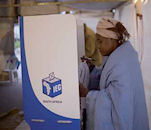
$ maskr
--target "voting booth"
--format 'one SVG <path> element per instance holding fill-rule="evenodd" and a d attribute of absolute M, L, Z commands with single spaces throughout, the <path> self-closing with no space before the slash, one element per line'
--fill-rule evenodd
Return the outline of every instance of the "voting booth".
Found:
<path fill-rule="evenodd" d="M 22 71 L 23 95 L 25 120 L 30 126 L 31 130 L 50 130 L 48 129 L 57 130 L 80 130 L 80 116 L 79 93 L 78 68 L 78 60 L 84 53 L 84 35 L 81 26 L 76 18 L 72 15 L 43 15 L 39 16 L 26 16 L 20 18 L 21 44 Z M 79 41 L 78 36 L 81 36 Z M 81 33 L 81 35 L 78 34 Z"/>

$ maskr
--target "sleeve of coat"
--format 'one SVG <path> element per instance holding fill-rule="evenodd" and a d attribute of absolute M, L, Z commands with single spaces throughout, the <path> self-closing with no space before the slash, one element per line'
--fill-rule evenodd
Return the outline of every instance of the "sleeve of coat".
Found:
<path fill-rule="evenodd" d="M 111 115 L 113 126 L 115 130 L 133 130 L 133 113 L 134 115 L 133 104 L 134 104 L 133 99 L 134 94 L 133 93 L 133 84 L 132 71 L 126 64 L 120 64 L 122 65 L 117 65 L 117 66 L 113 68 L 108 77 L 106 89 L 106 92 L 109 97 L 111 101 Z"/>

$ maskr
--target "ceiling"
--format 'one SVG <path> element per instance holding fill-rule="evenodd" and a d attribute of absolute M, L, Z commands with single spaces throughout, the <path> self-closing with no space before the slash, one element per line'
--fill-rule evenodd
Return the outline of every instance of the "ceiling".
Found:
<path fill-rule="evenodd" d="M 117 0 L 119 1 L 115 0 L 99 0 L 101 1 L 97 0 L 94 0 L 94 2 L 91 0 L 92 1 L 85 3 L 87 2 L 80 2 L 80 0 L 57 0 L 60 1 L 66 2 L 71 1 L 76 2 L 73 4 L 71 4 L 67 5 L 73 8 L 75 8 L 81 10 L 108 10 L 116 8 L 126 2 L 126 0 L 125 1 L 123 0 Z M 86 1 L 88 0 L 84 0 Z M 96 1 L 98 2 L 95 2 Z"/>
<path fill-rule="evenodd" d="M 15 4 L 17 3 L 19 7 L 19 3 L 30 2 L 34 3 L 34 5 L 35 5 L 42 2 L 46 5 L 48 4 L 49 5 L 57 3 L 55 4 L 60 5 L 64 5 L 74 8 L 81 10 L 107 10 L 116 8 L 124 3 L 128 1 L 129 0 L 12 0 L 10 1 L 14 1 L 14 5 Z M 3 6 L 7 5 L 10 6 L 10 2 L 12 4 L 9 0 L 0 0 L 0 9 Z M 29 5 L 31 6 L 30 3 Z"/>
<path fill-rule="evenodd" d="M 39 12 L 43 12 L 40 14 L 47 14 L 47 13 L 47 9 L 49 13 L 52 12 L 53 14 L 53 10 L 57 10 L 57 6 L 63 7 L 69 7 L 69 9 L 75 9 L 79 11 L 100 11 L 109 11 L 118 7 L 129 1 L 130 0 L 0 0 L 0 17 L 3 17 L 23 15 L 25 15 L 21 13 L 24 12 L 30 12 L 26 14 L 39 14 Z M 16 7 L 15 9 L 11 8 L 9 7 Z M 56 6 L 56 8 L 51 7 L 53 6 Z M 25 10 L 21 10 L 21 9 L 25 8 Z M 45 9 L 46 11 L 44 11 Z M 65 9 L 64 11 L 66 11 Z"/>
<path fill-rule="evenodd" d="M 99 3 L 93 2 L 95 3 L 88 3 L 74 4 L 68 5 L 71 7 L 76 8 L 80 10 L 108 10 L 113 9 L 121 5 L 123 2 L 103 2 Z"/>

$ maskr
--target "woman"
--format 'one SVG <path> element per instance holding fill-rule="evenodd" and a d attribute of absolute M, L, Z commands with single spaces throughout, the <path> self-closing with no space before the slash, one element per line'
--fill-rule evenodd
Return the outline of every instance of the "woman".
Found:
<path fill-rule="evenodd" d="M 129 34 L 124 26 L 120 22 L 113 19 L 101 19 L 98 23 L 96 36 L 99 49 L 102 55 L 109 57 L 102 66 L 99 89 L 97 91 L 93 91 L 93 95 L 96 94 L 96 100 L 94 108 L 95 111 L 94 116 L 94 130 L 149 130 L 149 126 L 146 107 L 142 75 L 139 63 L 138 58 L 137 52 L 134 50 L 132 46 L 128 40 L 129 38 Z"/>
<path fill-rule="evenodd" d="M 95 66 L 95 65 L 98 66 L 100 65 L 102 61 L 102 57 L 98 49 L 95 40 L 96 42 L 96 39 L 95 32 L 89 28 L 85 23 L 84 25 L 85 42 L 85 56 L 81 57 L 81 63 L 79 65 L 79 83 L 83 85 L 84 87 L 85 85 L 85 90 L 88 86 L 91 88 L 92 84 L 88 82 L 91 82 L 89 81 L 89 77 L 92 77 L 92 76 L 91 72 L 95 73 L 95 77 L 96 77 L 96 73 L 94 71 L 96 67 Z M 86 119 L 87 121 L 86 112 L 86 98 L 81 95 L 80 96 L 80 107 L 81 123 L 81 129 L 86 130 Z M 98 77 L 98 81 L 100 80 Z M 94 80 L 93 83 L 94 85 Z M 91 79 L 93 78 L 90 78 Z M 98 83 L 99 85 L 99 82 Z"/>

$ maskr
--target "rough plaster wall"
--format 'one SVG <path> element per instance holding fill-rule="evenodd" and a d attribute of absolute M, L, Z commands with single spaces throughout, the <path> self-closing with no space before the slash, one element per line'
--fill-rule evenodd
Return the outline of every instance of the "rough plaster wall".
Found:
<path fill-rule="evenodd" d="M 1 49 L 4 53 L 4 54 L 8 55 L 6 54 L 13 54 L 14 50 L 14 30 L 13 32 L 14 23 L 12 21 L 6 22 L 7 21 L 5 18 L 5 23 L 1 18 L 0 20 L 0 51 Z"/>
<path fill-rule="evenodd" d="M 0 50 L 4 51 L 5 54 L 13 54 L 14 50 L 14 34 L 13 30 L 15 17 L 15 10 L 12 6 L 12 8 L 0 8 Z M 0 0 L 0 4 L 4 5 L 8 4 L 8 5 L 16 3 L 15 2 L 15 0 L 2 0 L 1 2 Z"/>
<path fill-rule="evenodd" d="M 52 6 L 48 5 L 46 6 L 37 6 L 39 7 L 35 6 L 23 7 L 22 6 L 20 11 L 21 15 L 25 16 L 28 15 L 41 15 L 44 14 L 42 15 L 51 14 L 55 14 L 59 13 L 58 10 L 59 12 L 58 8 L 59 9 L 57 6 L 53 5 Z M 27 0 L 20 0 L 21 4 L 31 4 L 35 2 L 37 1 L 35 0 L 29 0 L 31 1 Z"/>
<path fill-rule="evenodd" d="M 12 25 L 8 23 L 0 22 L 0 30 L 1 28 L 0 33 L 0 41 L 12 27 L 10 26 Z M 0 20 L 1 21 L 1 18 Z"/>
<path fill-rule="evenodd" d="M 143 6 L 143 10 L 144 24 L 144 49 L 143 63 L 142 67 L 143 65 L 143 70 L 145 78 L 145 85 L 150 86 L 151 88 L 151 79 L 150 81 L 151 75 L 151 52 L 150 54 L 151 48 L 151 13 L 150 15 L 151 9 L 151 0 L 148 0 L 148 3 L 147 4 Z"/>
<path fill-rule="evenodd" d="M 96 16 L 92 14 L 88 14 L 86 13 L 84 14 L 77 14 L 76 17 L 79 18 L 89 27 L 95 32 L 96 32 L 96 27 L 99 20 L 103 17 L 112 17 L 114 16 L 110 13 L 107 15 L 103 15 L 105 16 L 101 15 L 101 12 L 100 15 Z"/>
<path fill-rule="evenodd" d="M 5 56 L 12 55 L 14 52 L 14 29 L 13 31 L 15 18 L 14 16 L 16 15 L 15 12 L 14 8 L 0 8 L 0 50 L 2 50 L 3 51 Z M 21 85 L 17 84 L 7 85 L 0 83 L 0 113 L 4 112 L 8 112 L 10 110 L 14 108 L 18 108 L 22 109 L 22 101 L 21 103 L 22 98 L 21 93 L 22 95 Z M 0 4 L 13 4 L 14 2 L 14 0 L 0 0 Z M 21 107 L 18 107 L 19 106 Z"/>
<path fill-rule="evenodd" d="M 151 76 L 151 52 L 150 54 L 151 48 L 151 14 L 150 16 L 151 8 L 151 0 L 148 0 L 148 3 L 147 4 L 143 6 L 143 10 L 144 24 L 144 51 L 143 60 L 142 67 L 144 79 L 144 82 L 147 89 L 146 93 L 148 97 L 147 96 L 148 109 L 150 121 L 150 130 L 151 128 L 151 78 L 150 80 Z"/>
<path fill-rule="evenodd" d="M 151 52 L 150 54 L 151 46 L 151 23 L 150 25 L 151 19 L 151 14 L 150 16 L 151 8 L 151 0 L 148 0 L 148 3 L 145 5 L 143 5 L 143 9 L 144 27 L 144 51 L 142 65 L 141 64 L 143 75 L 144 83 L 146 99 L 148 112 L 149 117 L 150 121 L 150 129 L 151 127 L 151 79 L 150 81 L 151 75 L 151 68 L 150 70 L 151 64 Z M 132 35 L 131 39 L 132 43 L 134 46 L 137 51 L 138 49 L 138 47 L 136 38 L 134 34 L 135 29 L 136 25 L 134 22 L 136 18 L 132 17 L 132 5 L 127 5 L 127 6 L 119 8 L 116 13 L 115 16 L 116 19 L 118 19 L 123 22 L 123 23 L 131 34 Z M 134 45 L 133 43 L 134 41 L 135 43 Z"/>
<path fill-rule="evenodd" d="M 133 10 L 133 5 L 125 5 L 127 6 L 123 6 L 117 9 L 115 14 L 114 18 L 121 21 L 127 29 L 130 34 L 131 35 L 130 40 L 132 44 L 138 52 L 137 40 L 136 35 L 136 14 L 134 8 Z"/>
<path fill-rule="evenodd" d="M 12 8 L 0 8 L 0 16 L 3 17 L 10 16 L 14 16 L 15 14 L 15 10 L 12 6 Z M 7 5 L 5 4 L 11 5 L 9 4 L 14 4 L 15 0 L 0 0 L 0 4 L 3 5 Z"/>
<path fill-rule="evenodd" d="M 79 14 L 79 18 L 89 27 L 94 31 L 96 32 L 96 28 L 97 22 L 98 22 L 100 18 L 96 17 L 95 18 L 89 17 L 84 17 L 80 15 Z"/>

